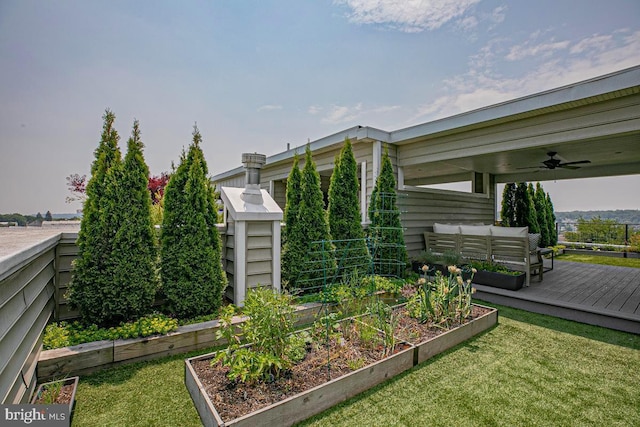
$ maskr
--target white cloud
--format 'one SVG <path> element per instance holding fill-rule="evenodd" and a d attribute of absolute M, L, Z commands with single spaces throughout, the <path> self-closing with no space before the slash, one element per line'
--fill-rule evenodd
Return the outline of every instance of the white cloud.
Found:
<path fill-rule="evenodd" d="M 400 109 L 401 107 L 397 105 L 367 107 L 361 102 L 351 106 L 335 105 L 326 108 L 321 106 L 310 106 L 308 110 L 309 114 L 316 115 L 325 111 L 327 113 L 320 119 L 324 123 L 338 124 L 343 123 L 352 122 L 351 124 L 357 120 L 363 120 L 367 121 L 377 115 L 380 116 Z"/>
<path fill-rule="evenodd" d="M 336 0 L 335 3 L 346 4 L 351 11 L 348 15 L 351 22 L 362 24 L 381 24 L 405 32 L 417 32 L 436 29 L 453 19 L 462 17 L 469 8 L 481 0 L 354 0 Z"/>
<path fill-rule="evenodd" d="M 506 16 L 506 12 L 508 8 L 505 4 L 502 6 L 497 7 L 492 11 L 491 18 L 491 19 L 494 24 L 498 24 L 503 22 L 505 20 Z"/>
<path fill-rule="evenodd" d="M 354 121 L 357 118 L 362 115 L 362 103 L 359 103 L 352 107 L 333 105 L 330 109 L 328 113 L 322 120 L 323 122 L 328 123 L 334 123 L 334 124 Z"/>
<path fill-rule="evenodd" d="M 267 104 L 269 105 L 264 105 L 258 108 L 257 110 L 258 112 L 267 111 L 281 110 L 284 108 L 280 105 L 275 105 Z"/>
<path fill-rule="evenodd" d="M 601 50 L 607 49 L 608 47 L 612 46 L 613 42 L 613 35 L 601 35 L 595 34 L 594 36 L 584 39 L 579 42 L 570 48 L 570 54 L 578 54 L 590 49 Z"/>
<path fill-rule="evenodd" d="M 530 45 L 528 41 L 520 45 L 513 46 L 510 50 L 509 54 L 506 57 L 507 60 L 514 61 L 523 59 L 530 56 L 548 56 L 553 54 L 557 50 L 563 50 L 568 48 L 571 43 L 567 40 L 559 42 L 553 42 Z"/>
<path fill-rule="evenodd" d="M 314 115 L 319 114 L 322 110 L 323 109 L 321 106 L 313 105 L 308 107 L 308 113 Z"/>
<path fill-rule="evenodd" d="M 475 55 L 469 58 L 470 69 L 465 73 L 443 81 L 443 89 L 447 92 L 428 104 L 418 106 L 414 115 L 406 122 L 413 124 L 420 121 L 436 119 L 471 110 L 592 78 L 630 67 L 640 65 L 640 31 L 632 32 L 626 30 L 614 32 L 610 35 L 595 35 L 574 41 L 564 41 L 555 47 L 544 47 L 555 45 L 557 42 L 545 42 L 523 47 L 523 43 L 512 47 L 506 46 L 507 39 L 493 39 Z M 522 55 L 523 51 L 530 52 L 545 51 L 545 55 L 537 55 L 528 68 L 531 70 L 523 75 L 513 76 L 504 76 L 493 72 L 492 68 L 499 68 L 499 62 L 521 55 L 525 58 L 530 55 Z M 530 35 L 530 41 L 540 37 L 544 33 L 538 32 Z M 510 51 L 508 56 L 499 55 L 503 51 Z M 566 55 L 567 50 L 576 52 L 572 55 Z"/>
<path fill-rule="evenodd" d="M 478 23 L 478 19 L 474 16 L 467 16 L 457 21 L 457 26 L 463 30 L 465 31 L 469 31 L 477 27 Z"/>

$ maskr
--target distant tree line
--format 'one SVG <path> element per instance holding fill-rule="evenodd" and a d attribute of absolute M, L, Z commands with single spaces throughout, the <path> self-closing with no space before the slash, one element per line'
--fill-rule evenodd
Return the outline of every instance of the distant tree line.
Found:
<path fill-rule="evenodd" d="M 577 223 L 579 219 L 588 220 L 596 217 L 602 220 L 612 220 L 617 223 L 628 224 L 640 224 L 640 210 L 594 210 L 590 211 L 580 211 L 556 212 L 557 222 L 573 222 Z"/>

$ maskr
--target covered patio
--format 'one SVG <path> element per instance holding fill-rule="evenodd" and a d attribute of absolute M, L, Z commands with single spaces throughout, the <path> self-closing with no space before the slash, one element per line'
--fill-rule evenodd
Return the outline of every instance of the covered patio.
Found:
<path fill-rule="evenodd" d="M 601 265 L 555 260 L 553 270 L 544 274 L 544 281 L 539 281 L 534 276 L 530 286 L 514 291 L 475 284 L 477 291 L 474 297 L 481 300 L 534 312 L 633 333 L 640 334 L 640 269 L 635 268 Z"/>

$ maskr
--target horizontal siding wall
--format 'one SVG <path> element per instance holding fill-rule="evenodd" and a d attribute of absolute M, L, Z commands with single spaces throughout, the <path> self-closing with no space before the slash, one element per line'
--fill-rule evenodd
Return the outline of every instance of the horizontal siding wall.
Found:
<path fill-rule="evenodd" d="M 36 368 L 38 357 L 42 349 L 41 335 L 54 310 L 56 245 L 61 236 L 57 235 L 18 253 L 0 260 L 0 401 L 4 403 L 23 403 L 28 400 L 36 384 Z"/>
<path fill-rule="evenodd" d="M 78 235 L 77 233 L 63 233 L 56 249 L 56 275 L 55 306 L 54 317 L 57 321 L 74 319 L 79 317 L 79 310 L 72 310 L 66 297 L 70 282 L 71 282 L 73 263 L 78 254 L 78 247 L 76 243 Z"/>
<path fill-rule="evenodd" d="M 409 187 L 399 191 L 398 206 L 400 211 L 402 224 L 405 229 L 405 242 L 410 257 L 414 256 L 425 249 L 423 232 L 428 230 L 434 223 L 493 224 L 495 220 L 495 186 L 491 185 L 492 190 L 490 196 L 467 193 L 442 191 L 425 189 L 413 189 Z"/>
<path fill-rule="evenodd" d="M 273 231 L 272 229 L 273 221 L 252 221 L 247 223 L 246 264 L 246 285 L 247 289 L 262 286 L 272 286 L 272 270 L 271 266 L 273 257 L 272 242 Z"/>

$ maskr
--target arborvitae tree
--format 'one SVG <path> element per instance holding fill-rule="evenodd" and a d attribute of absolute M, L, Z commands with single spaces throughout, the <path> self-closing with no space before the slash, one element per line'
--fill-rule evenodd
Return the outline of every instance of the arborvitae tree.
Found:
<path fill-rule="evenodd" d="M 541 226 L 538 220 L 538 216 L 535 203 L 535 191 L 534 187 L 532 183 L 528 183 L 527 191 L 528 191 L 530 202 L 529 207 L 530 205 L 530 211 L 527 217 L 529 220 L 529 233 L 540 233 Z"/>
<path fill-rule="evenodd" d="M 298 276 L 291 284 L 295 287 L 302 288 L 321 286 L 323 278 L 331 278 L 335 270 L 335 257 L 333 249 L 328 241 L 331 240 L 324 204 L 320 178 L 315 166 L 309 144 L 306 148 L 305 164 L 302 171 L 301 180 L 301 197 L 298 213 L 293 229 L 289 235 L 287 245 L 290 245 L 289 250 L 297 250 L 303 255 Z M 323 247 L 312 242 L 327 241 L 327 245 Z"/>
<path fill-rule="evenodd" d="M 372 193 L 369 209 L 369 218 L 371 222 L 369 226 L 369 235 L 372 246 L 372 256 L 374 264 L 375 273 L 382 275 L 394 275 L 399 276 L 403 274 L 406 266 L 407 256 L 403 230 L 397 205 L 396 183 L 391 162 L 387 148 L 382 158 L 382 166 Z"/>
<path fill-rule="evenodd" d="M 109 226 L 117 229 L 113 241 L 112 250 L 106 263 L 104 274 L 111 279 L 103 285 L 102 312 L 102 324 L 116 324 L 122 321 L 127 321 L 145 314 L 151 310 L 158 285 L 156 274 L 156 264 L 157 258 L 155 236 L 151 216 L 151 197 L 147 187 L 149 171 L 143 156 L 143 144 L 140 138 L 139 123 L 135 120 L 132 133 L 128 141 L 128 150 L 123 163 L 114 165 L 108 173 L 108 184 L 106 189 L 107 201 L 103 208 L 104 219 Z"/>
<path fill-rule="evenodd" d="M 336 257 L 341 276 L 354 270 L 358 273 L 368 273 L 370 269 L 370 259 L 361 222 L 358 197 L 359 184 L 357 173 L 357 165 L 350 140 L 346 138 L 339 157 L 336 157 L 335 166 L 331 178 L 329 190 L 328 216 L 330 233 L 336 248 Z"/>
<path fill-rule="evenodd" d="M 553 246 L 557 244 L 557 239 L 558 239 L 556 227 L 556 218 L 555 214 L 554 207 L 549 194 L 547 192 L 546 197 L 547 219 L 549 238 L 549 245 Z"/>
<path fill-rule="evenodd" d="M 515 214 L 515 203 L 516 183 L 507 183 L 504 188 L 503 192 L 501 214 L 501 225 L 507 227 L 514 226 L 516 221 Z"/>
<path fill-rule="evenodd" d="M 50 211 L 47 211 L 44 218 L 45 221 L 53 221 L 52 215 Z"/>
<path fill-rule="evenodd" d="M 534 204 L 535 208 L 541 236 L 540 246 L 543 247 L 549 246 L 550 244 L 549 228 L 547 216 L 546 195 L 540 183 L 536 183 L 536 187 L 534 195 Z"/>
<path fill-rule="evenodd" d="M 287 180 L 286 201 L 284 216 L 285 227 L 282 237 L 282 280 L 286 283 L 293 284 L 298 276 L 302 261 L 303 254 L 295 247 L 295 241 L 290 236 L 293 234 L 301 200 L 301 172 L 298 165 L 299 161 L 297 151 L 294 155 L 293 165 Z M 294 243 L 288 244 L 291 240 Z"/>
<path fill-rule="evenodd" d="M 539 226 L 538 224 L 532 197 L 526 182 L 522 182 L 517 185 L 515 196 L 515 203 L 514 207 L 515 213 L 515 222 L 512 226 L 522 227 L 527 226 L 530 233 L 534 233 L 539 232 Z"/>
<path fill-rule="evenodd" d="M 94 153 L 95 159 L 91 168 L 91 176 L 86 188 L 86 199 L 84 203 L 82 221 L 77 241 L 79 252 L 74 265 L 73 276 L 69 289 L 69 299 L 71 306 L 78 309 L 83 321 L 90 323 L 100 323 L 103 318 L 102 303 L 103 296 L 100 290 L 105 288 L 111 280 L 104 272 L 106 261 L 111 253 L 115 230 L 106 226 L 101 210 L 107 203 L 106 196 L 107 176 L 110 169 L 121 161 L 121 155 L 118 146 L 119 136 L 113 126 L 115 116 L 108 108 L 103 117 L 104 123 L 100 142 Z"/>
<path fill-rule="evenodd" d="M 187 154 L 183 153 L 180 164 L 167 185 L 165 195 L 165 206 L 161 242 L 161 269 L 162 287 L 167 300 L 167 306 L 170 312 L 181 317 L 192 317 L 213 312 L 220 306 L 223 292 L 227 283 L 221 264 L 221 243 L 216 227 L 217 215 L 215 207 L 214 192 L 207 177 L 208 169 L 200 146 L 201 136 L 198 129 L 194 126 L 193 141 Z"/>

